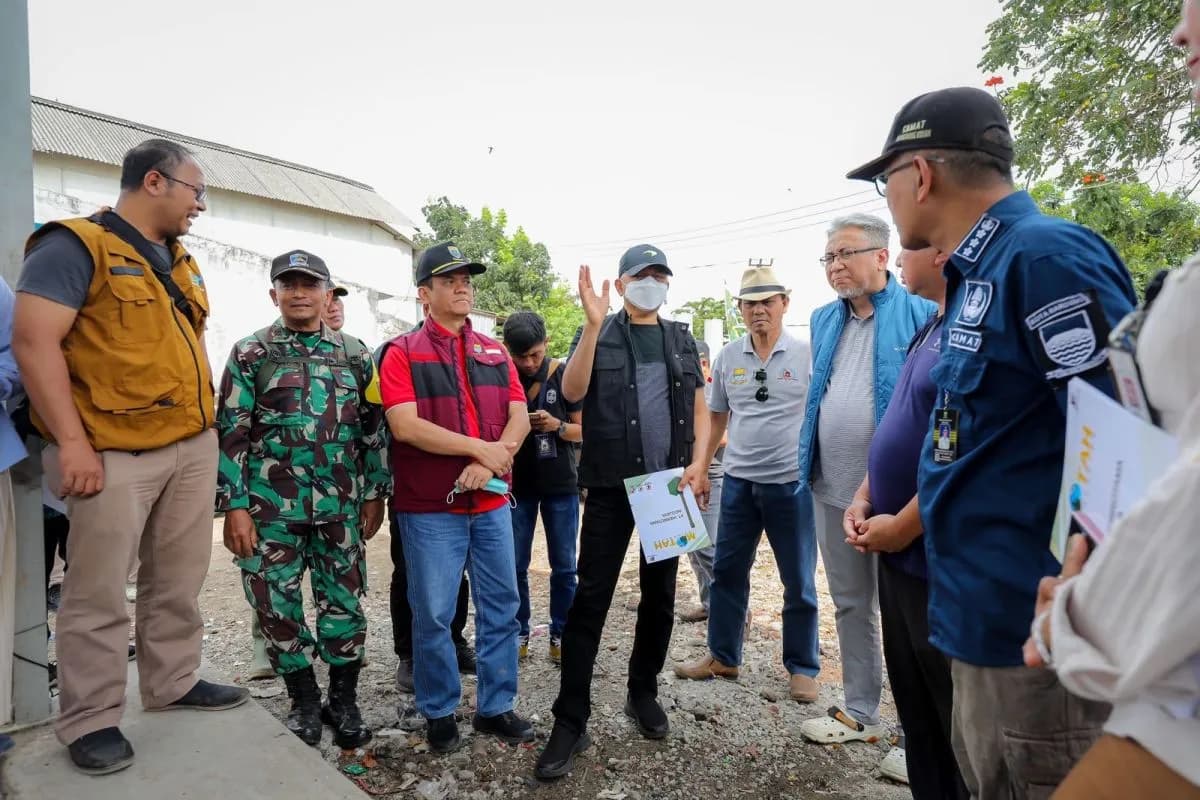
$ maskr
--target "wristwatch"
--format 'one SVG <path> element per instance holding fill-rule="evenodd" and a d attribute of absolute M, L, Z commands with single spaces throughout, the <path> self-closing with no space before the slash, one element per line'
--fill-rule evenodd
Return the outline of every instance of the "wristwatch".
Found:
<path fill-rule="evenodd" d="M 567 421 L 562 421 L 556 433 L 558 438 L 563 438 L 565 433 L 567 429 Z"/>

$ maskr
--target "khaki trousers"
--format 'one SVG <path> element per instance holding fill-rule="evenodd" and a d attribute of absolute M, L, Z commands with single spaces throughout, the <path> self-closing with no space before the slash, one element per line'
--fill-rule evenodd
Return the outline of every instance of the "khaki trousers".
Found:
<path fill-rule="evenodd" d="M 1105 735 L 1093 746 L 1071 772 L 1053 795 L 1053 800 L 1149 800 L 1200 800 L 1200 787 L 1186 780 L 1133 740 Z"/>
<path fill-rule="evenodd" d="M 99 729 L 118 725 L 124 708 L 127 671 L 128 618 L 124 589 L 132 558 L 140 558 L 136 612 L 137 663 L 142 704 L 146 709 L 162 708 L 183 696 L 197 683 L 203 628 L 198 599 L 210 562 L 218 454 L 216 433 L 212 430 L 159 449 L 139 452 L 102 451 L 105 487 L 96 497 L 67 499 L 71 530 L 67 548 L 67 570 L 57 622 L 58 677 L 61 693 L 56 735 L 64 745 Z M 44 450 L 43 461 L 52 491 L 61 485 L 56 446 Z"/>

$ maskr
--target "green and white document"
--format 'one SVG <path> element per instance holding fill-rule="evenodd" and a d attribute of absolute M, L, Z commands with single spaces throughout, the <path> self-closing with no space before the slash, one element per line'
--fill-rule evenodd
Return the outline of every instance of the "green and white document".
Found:
<path fill-rule="evenodd" d="M 674 558 L 688 552 L 708 546 L 710 542 L 695 496 L 690 486 L 679 489 L 684 471 L 681 467 L 625 479 L 624 482 L 644 555 L 648 563 Z"/>

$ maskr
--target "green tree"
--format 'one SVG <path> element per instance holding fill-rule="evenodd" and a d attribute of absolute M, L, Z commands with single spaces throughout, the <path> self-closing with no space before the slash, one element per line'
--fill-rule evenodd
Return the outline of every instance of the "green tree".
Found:
<path fill-rule="evenodd" d="M 1181 193 L 1156 192 L 1143 183 L 1096 183 L 1069 193 L 1049 180 L 1032 187 L 1031 194 L 1046 213 L 1069 219 L 1090 228 L 1105 237 L 1120 254 L 1132 274 L 1139 293 L 1143 292 L 1146 282 L 1160 270 L 1178 266 L 1200 249 L 1200 206 L 1190 201 Z"/>
<path fill-rule="evenodd" d="M 1098 171 L 1123 180 L 1150 173 L 1156 186 L 1162 186 L 1172 165 L 1181 165 L 1188 179 L 1194 181 L 1200 161 L 1200 118 L 1191 113 L 1189 84 L 1181 50 L 1171 44 L 1171 33 L 1179 17 L 1179 3 L 1160 0 L 1005 0 L 1002 15 L 987 27 L 988 41 L 980 65 L 987 72 L 1010 72 L 1018 82 L 1000 94 L 1017 134 L 1015 163 L 1021 173 L 1034 181 L 1061 167 L 1062 185 L 1073 185 L 1087 172 Z"/>
<path fill-rule="evenodd" d="M 575 333 L 585 320 L 584 312 L 580 304 L 565 282 L 560 281 L 551 290 L 546 302 L 539 308 L 532 308 L 544 319 L 548 337 L 548 354 L 564 359 L 569 353 L 569 349 Z"/>
<path fill-rule="evenodd" d="M 727 295 L 724 300 L 706 297 L 684 303 L 675 311 L 675 316 L 692 315 L 692 332 L 698 338 L 704 338 L 705 321 L 718 319 L 723 321 L 722 333 L 724 340 L 728 342 L 744 333 L 744 325 L 733 300 Z"/>
<path fill-rule="evenodd" d="M 508 219 L 503 209 L 494 213 L 485 206 L 478 216 L 473 216 L 466 207 L 454 204 L 445 196 L 422 207 L 431 234 L 419 233 L 415 244 L 420 248 L 452 239 L 467 258 L 488 265 L 488 271 L 474 279 L 477 308 L 504 317 L 518 310 L 533 310 L 546 321 L 550 354 L 565 357 L 576 330 L 584 321 L 583 310 L 567 283 L 554 272 L 548 251 L 544 244 L 532 240 L 523 228 L 519 227 L 510 235 L 506 233 Z"/>
<path fill-rule="evenodd" d="M 448 198 L 442 197 L 421 209 L 432 234 L 419 233 L 415 242 L 420 249 L 438 242 L 453 240 L 467 258 L 488 265 L 488 271 L 474 279 L 477 308 L 502 316 L 522 308 L 542 308 L 558 279 L 553 271 L 549 252 L 543 243 L 533 241 L 521 226 L 511 235 L 506 234 L 507 216 L 503 210 L 494 213 L 485 206 L 476 218 L 463 206 L 452 204 Z"/>

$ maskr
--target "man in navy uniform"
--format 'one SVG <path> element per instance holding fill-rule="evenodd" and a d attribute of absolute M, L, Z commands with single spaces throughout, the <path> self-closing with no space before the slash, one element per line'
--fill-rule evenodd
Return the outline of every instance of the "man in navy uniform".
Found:
<path fill-rule="evenodd" d="M 931 92 L 911 100 L 898 112 L 881 156 L 848 174 L 850 179 L 872 180 L 886 198 L 905 249 L 932 247 L 952 254 L 946 266 L 947 291 L 940 360 L 931 373 L 938 394 L 919 468 L 918 495 L 929 560 L 931 642 L 952 659 L 954 749 L 970 794 L 979 800 L 1007 797 L 1057 785 L 1099 733 L 1109 707 L 1069 695 L 1050 671 L 1023 667 L 1022 652 L 1040 576 L 1060 571 L 1048 548 L 1062 473 L 1067 381 L 1077 376 L 1112 395 L 1113 387 L 1105 369 L 1108 328 L 1133 308 L 1136 299 L 1130 276 L 1115 250 L 1092 230 L 1040 213 L 1031 197 L 1012 186 L 1012 138 L 999 100 L 981 89 L 956 88 Z"/>

